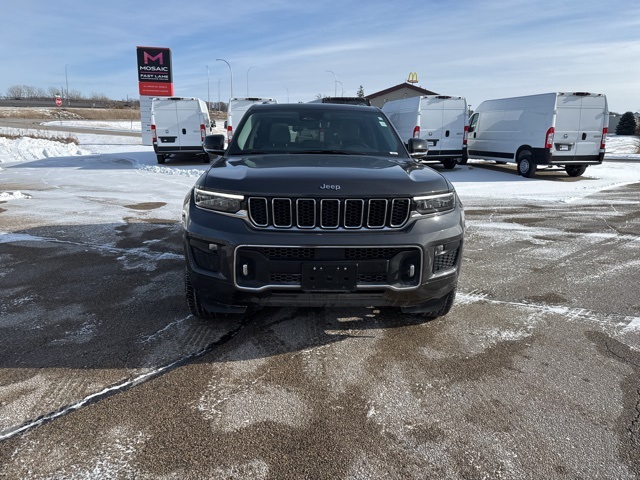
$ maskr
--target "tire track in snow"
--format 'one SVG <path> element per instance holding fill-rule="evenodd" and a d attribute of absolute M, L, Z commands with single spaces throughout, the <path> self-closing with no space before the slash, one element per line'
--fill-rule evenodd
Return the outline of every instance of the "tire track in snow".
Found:
<path fill-rule="evenodd" d="M 482 302 L 490 303 L 496 305 L 504 305 L 519 308 L 531 309 L 540 312 L 561 315 L 572 321 L 583 321 L 591 323 L 595 323 L 601 326 L 612 327 L 623 329 L 620 331 L 628 331 L 636 329 L 640 330 L 640 317 L 635 317 L 626 315 L 605 313 L 597 312 L 582 308 L 575 308 L 555 305 L 532 303 L 524 301 L 518 302 L 492 299 L 488 293 L 477 290 L 474 290 L 468 293 L 458 292 L 454 305 L 458 305 Z"/>
<path fill-rule="evenodd" d="M 94 393 L 88 395 L 79 401 L 65 406 L 47 414 L 42 415 L 35 419 L 24 422 L 20 425 L 0 431 L 0 442 L 7 440 L 15 436 L 46 424 L 111 396 L 125 391 L 166 374 L 203 356 L 220 346 L 232 340 L 239 332 L 243 330 L 251 318 L 247 317 L 233 330 L 229 331 L 219 339 L 211 343 L 200 350 L 160 367 L 153 368 L 134 377 L 119 382 Z M 179 323 L 190 317 L 186 318 L 174 323 Z"/>

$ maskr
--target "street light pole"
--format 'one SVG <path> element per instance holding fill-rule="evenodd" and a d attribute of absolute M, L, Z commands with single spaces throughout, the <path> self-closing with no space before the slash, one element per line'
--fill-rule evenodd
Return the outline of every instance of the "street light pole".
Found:
<path fill-rule="evenodd" d="M 233 75 L 231 66 L 227 60 L 223 59 L 216 59 L 216 61 L 221 61 L 225 62 L 228 66 L 230 71 L 230 77 L 231 81 L 230 90 L 231 97 L 229 98 L 233 98 Z"/>
<path fill-rule="evenodd" d="M 326 70 L 326 72 L 331 73 L 333 74 L 334 78 L 334 97 L 337 97 L 337 78 L 336 74 L 332 71 L 330 70 Z"/>
<path fill-rule="evenodd" d="M 286 87 L 284 87 L 287 92 L 287 103 L 290 103 L 289 98 L 289 89 Z"/>
<path fill-rule="evenodd" d="M 248 70 L 247 71 L 247 99 L 249 96 L 249 71 L 254 68 L 255 68 L 253 65 L 251 68 L 250 66 Z"/>
<path fill-rule="evenodd" d="M 68 80 L 68 74 L 67 70 L 68 64 L 65 64 L 65 73 L 66 87 L 66 91 L 67 107 L 71 106 L 70 105 L 69 95 Z"/>
<path fill-rule="evenodd" d="M 210 100 L 210 82 L 209 69 L 208 65 L 205 65 L 207 72 L 207 92 L 208 94 L 207 99 L 207 103 L 208 111 L 212 110 L 211 109 Z"/>
<path fill-rule="evenodd" d="M 344 87 L 342 82 L 340 81 L 335 81 L 341 85 L 342 92 L 341 96 L 345 97 L 344 96 Z"/>

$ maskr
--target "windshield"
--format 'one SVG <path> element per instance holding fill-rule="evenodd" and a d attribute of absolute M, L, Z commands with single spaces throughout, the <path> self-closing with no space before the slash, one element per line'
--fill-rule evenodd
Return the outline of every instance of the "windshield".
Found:
<path fill-rule="evenodd" d="M 290 153 L 368 155 L 403 157 L 407 156 L 403 145 L 385 116 L 378 111 L 364 109 L 360 111 L 353 110 L 307 109 L 292 106 L 291 110 L 285 109 L 271 110 L 267 109 L 248 111 L 235 135 L 229 150 L 230 155 L 277 153 Z"/>

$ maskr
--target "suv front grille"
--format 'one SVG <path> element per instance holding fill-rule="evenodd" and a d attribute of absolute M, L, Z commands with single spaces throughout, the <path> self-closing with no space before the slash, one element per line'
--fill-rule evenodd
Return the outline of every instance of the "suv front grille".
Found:
<path fill-rule="evenodd" d="M 260 228 L 274 227 L 280 229 L 325 229 L 329 230 L 346 229 L 368 229 L 401 228 L 407 223 L 410 214 L 411 202 L 410 198 L 382 199 L 377 198 L 369 199 L 350 199 L 282 198 L 251 197 L 248 202 L 249 218 L 254 226 Z"/>

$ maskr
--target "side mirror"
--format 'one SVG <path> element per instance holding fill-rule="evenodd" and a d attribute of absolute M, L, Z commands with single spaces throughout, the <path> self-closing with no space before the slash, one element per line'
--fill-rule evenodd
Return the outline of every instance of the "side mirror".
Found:
<path fill-rule="evenodd" d="M 203 143 L 203 149 L 210 157 L 224 155 L 224 148 L 225 136 L 221 134 L 217 134 L 215 135 L 211 135 L 205 136 Z"/>
<path fill-rule="evenodd" d="M 417 138 L 410 138 L 408 141 L 407 148 L 409 153 L 411 157 L 416 158 L 423 158 L 427 156 L 428 150 L 428 141 L 423 139 Z"/>
<path fill-rule="evenodd" d="M 215 128 L 216 126 L 216 122 L 217 121 L 213 120 L 211 122 L 211 128 Z"/>

